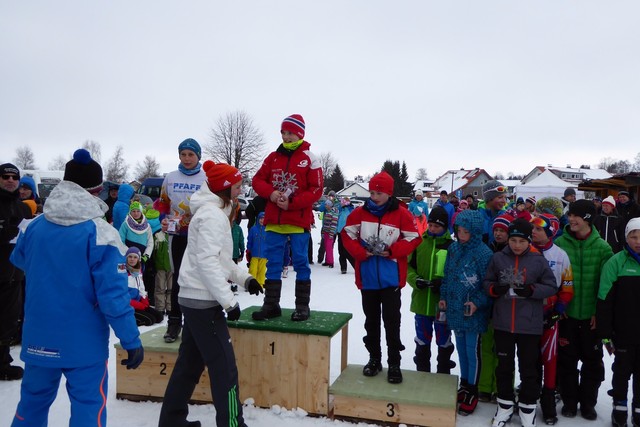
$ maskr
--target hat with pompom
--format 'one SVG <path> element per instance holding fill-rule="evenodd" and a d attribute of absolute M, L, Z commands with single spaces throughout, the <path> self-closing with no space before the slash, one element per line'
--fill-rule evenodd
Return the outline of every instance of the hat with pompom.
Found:
<path fill-rule="evenodd" d="M 91 154 L 85 149 L 82 148 L 75 151 L 72 159 L 65 164 L 64 180 L 74 182 L 86 190 L 92 193 L 98 192 L 102 189 L 103 183 L 103 172 L 101 167 L 96 161 L 91 158 Z"/>
<path fill-rule="evenodd" d="M 287 131 L 292 133 L 296 135 L 301 139 L 303 139 L 305 135 L 305 122 L 302 116 L 298 114 L 294 114 L 285 118 L 282 123 L 281 127 L 281 131 Z"/>
<path fill-rule="evenodd" d="M 373 176 L 369 182 L 369 190 L 381 192 L 391 195 L 393 194 L 394 185 L 394 181 L 392 177 L 387 172 L 383 171 Z"/>
<path fill-rule="evenodd" d="M 206 174 L 207 178 L 207 182 L 210 190 L 215 193 L 229 188 L 233 185 L 242 180 L 242 176 L 238 169 L 225 163 L 216 163 L 210 160 L 204 162 L 202 167 Z"/>
<path fill-rule="evenodd" d="M 504 231 L 508 231 L 509 225 L 514 221 L 514 217 L 509 214 L 505 213 L 496 217 L 492 225 L 492 231 L 496 229 L 497 228 L 504 230 Z"/>

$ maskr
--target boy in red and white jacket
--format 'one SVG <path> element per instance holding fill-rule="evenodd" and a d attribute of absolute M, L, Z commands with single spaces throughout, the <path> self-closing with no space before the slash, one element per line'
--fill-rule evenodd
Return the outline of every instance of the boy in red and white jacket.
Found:
<path fill-rule="evenodd" d="M 389 367 L 387 377 L 389 383 L 401 383 L 403 378 L 400 368 L 401 352 L 405 348 L 402 344 L 400 338 L 401 303 L 400 290 L 406 284 L 408 257 L 422 241 L 414 217 L 396 198 L 392 197 L 394 185 L 393 178 L 385 172 L 380 172 L 369 181 L 370 197 L 364 205 L 355 209 L 347 218 L 346 224 L 342 231 L 342 239 L 345 247 L 355 260 L 356 284 L 361 291 L 363 309 L 365 314 L 365 327 L 366 335 L 363 340 L 371 358 L 362 371 L 364 376 L 375 376 L 382 370 L 381 357 L 381 314 L 384 320 Z"/>

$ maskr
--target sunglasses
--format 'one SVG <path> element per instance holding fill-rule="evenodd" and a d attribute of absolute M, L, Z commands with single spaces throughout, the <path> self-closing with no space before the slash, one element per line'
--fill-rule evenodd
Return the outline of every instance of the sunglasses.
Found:
<path fill-rule="evenodd" d="M 11 180 L 18 181 L 19 179 L 19 177 L 15 175 L 3 174 L 1 176 L 3 180 Z"/>

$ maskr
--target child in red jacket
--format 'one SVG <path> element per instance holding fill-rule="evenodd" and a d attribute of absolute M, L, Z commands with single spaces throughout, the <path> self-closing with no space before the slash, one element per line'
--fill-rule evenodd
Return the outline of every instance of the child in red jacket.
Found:
<path fill-rule="evenodd" d="M 143 278 L 141 268 L 141 255 L 140 250 L 136 247 L 130 247 L 126 253 L 126 267 L 128 275 L 128 280 L 129 294 L 131 298 L 130 303 L 135 312 L 136 323 L 140 326 L 150 326 L 163 320 L 163 315 L 150 306 L 146 290 L 144 286 Z"/>
<path fill-rule="evenodd" d="M 391 383 L 401 383 L 403 379 L 400 367 L 400 352 L 405 349 L 400 340 L 401 301 L 400 289 L 406 284 L 408 257 L 421 242 L 414 216 L 393 197 L 394 179 L 384 171 L 373 177 L 369 183 L 370 197 L 364 206 L 356 208 L 348 217 L 342 232 L 342 238 L 345 247 L 355 260 L 356 284 L 361 291 L 362 303 L 365 316 L 365 327 L 366 335 L 363 340 L 371 358 L 363 369 L 363 376 L 375 376 L 382 370 L 381 357 L 381 315 L 383 320 L 386 336 L 388 359 L 387 381 Z"/>

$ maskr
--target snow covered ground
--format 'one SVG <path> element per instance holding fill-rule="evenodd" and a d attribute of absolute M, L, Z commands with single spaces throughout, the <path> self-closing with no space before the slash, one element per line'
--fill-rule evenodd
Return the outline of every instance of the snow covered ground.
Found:
<path fill-rule="evenodd" d="M 347 275 L 342 275 L 338 266 L 337 245 L 335 249 L 336 268 L 331 269 L 317 264 L 312 265 L 312 285 L 311 310 L 349 312 L 354 314 L 349 326 L 349 346 L 348 363 L 353 364 L 365 364 L 368 360 L 368 355 L 362 342 L 364 318 L 361 310 L 359 293 L 354 284 L 354 273 L 349 265 Z M 145 402 L 141 403 L 115 399 L 115 352 L 111 344 L 109 379 L 108 416 L 109 426 L 119 426 L 151 427 L 157 425 L 160 408 L 160 403 Z M 307 416 L 304 410 L 293 408 L 281 408 L 261 409 L 249 405 L 244 408 L 246 421 L 249 427 L 368 426 L 373 424 L 361 423 L 357 424 Z M 606 379 L 601 387 L 597 407 L 598 419 L 590 423 L 579 416 L 573 419 L 559 417 L 558 426 L 576 427 L 586 425 L 601 426 L 610 424 L 611 398 L 605 393 L 610 387 L 612 357 L 605 353 Z M 412 360 L 414 348 L 414 331 L 413 316 L 409 309 L 411 292 L 408 287 L 403 290 L 402 323 L 402 341 L 407 348 L 403 353 L 402 370 L 416 370 Z M 4 382 L 0 383 L 0 426 L 10 426 L 19 398 L 20 381 Z M 57 399 L 51 407 L 49 427 L 68 426 L 70 407 L 63 380 Z M 474 414 L 467 417 L 457 416 L 457 426 L 465 427 L 489 425 L 495 409 L 495 404 L 480 403 Z M 192 405 L 189 420 L 200 420 L 205 427 L 215 426 L 215 411 L 212 405 Z M 291 272 L 284 281 L 281 304 L 285 307 L 294 307 L 294 292 L 295 273 Z M 331 382 L 339 376 L 340 347 L 339 334 L 333 339 L 331 362 Z M 246 292 L 239 295 L 241 308 L 262 304 L 262 297 L 251 296 Z M 314 249 L 314 261 L 320 239 L 317 227 L 313 231 Z M 19 359 L 20 348 L 16 347 L 11 350 L 16 363 L 22 365 Z M 519 419 L 515 416 L 510 425 L 519 426 Z M 142 332 L 159 326 L 141 328 Z M 117 342 L 112 333 L 112 344 Z M 235 348 L 235 352 L 241 352 L 241 348 Z M 538 425 L 544 425 L 539 418 Z M 453 373 L 458 374 L 457 367 Z M 246 228 L 246 220 L 242 225 Z M 458 361 L 455 353 L 454 360 Z"/>

